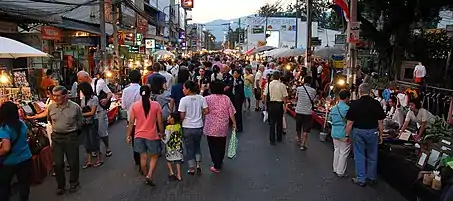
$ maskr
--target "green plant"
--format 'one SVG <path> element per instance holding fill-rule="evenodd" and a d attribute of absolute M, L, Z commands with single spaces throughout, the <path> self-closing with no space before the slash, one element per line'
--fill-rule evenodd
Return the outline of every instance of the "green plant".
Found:
<path fill-rule="evenodd" d="M 427 128 L 425 136 L 423 139 L 423 140 L 430 139 L 434 141 L 432 142 L 436 142 L 442 137 L 447 137 L 452 135 L 453 134 L 453 130 L 452 126 L 447 123 L 444 119 L 437 116 L 433 117 L 435 118 L 434 122 Z"/>

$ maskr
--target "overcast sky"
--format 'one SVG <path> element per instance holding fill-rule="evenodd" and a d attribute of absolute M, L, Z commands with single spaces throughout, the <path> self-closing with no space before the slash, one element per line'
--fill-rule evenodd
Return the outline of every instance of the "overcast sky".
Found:
<path fill-rule="evenodd" d="M 226 20 L 240 17 L 256 13 L 259 8 L 266 3 L 273 3 L 278 0 L 194 0 L 194 7 L 192 13 L 193 23 L 204 23 L 212 21 L 218 19 L 222 19 Z M 291 2 L 294 0 L 281 0 L 285 3 L 287 2 Z"/>

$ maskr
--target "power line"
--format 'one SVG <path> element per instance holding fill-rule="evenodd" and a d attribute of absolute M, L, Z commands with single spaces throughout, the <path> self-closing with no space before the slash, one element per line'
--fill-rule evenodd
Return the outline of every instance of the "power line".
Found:
<path fill-rule="evenodd" d="M 90 0 L 86 2 L 82 3 L 72 3 L 63 1 L 59 1 L 43 0 L 23 0 L 17 1 L 10 0 L 12 1 L 3 1 L 1 2 L 16 3 L 42 3 L 49 4 L 64 5 L 77 6 L 94 5 L 98 3 L 97 0 Z M 27 2 L 28 1 L 30 2 Z"/>

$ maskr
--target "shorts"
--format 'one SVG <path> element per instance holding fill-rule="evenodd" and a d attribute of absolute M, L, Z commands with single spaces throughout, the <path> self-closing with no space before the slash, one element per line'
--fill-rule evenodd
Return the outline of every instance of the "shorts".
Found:
<path fill-rule="evenodd" d="M 299 132 L 303 131 L 305 133 L 309 133 L 312 127 L 313 123 L 313 119 L 311 113 L 310 115 L 302 114 L 296 114 L 296 132 Z"/>
<path fill-rule="evenodd" d="M 257 88 L 255 88 L 254 91 L 254 95 L 256 100 L 261 100 L 261 89 Z"/>
<path fill-rule="evenodd" d="M 141 154 L 144 153 L 155 155 L 160 154 L 161 150 L 161 140 L 150 140 L 142 138 L 135 138 L 134 141 L 134 151 Z"/>

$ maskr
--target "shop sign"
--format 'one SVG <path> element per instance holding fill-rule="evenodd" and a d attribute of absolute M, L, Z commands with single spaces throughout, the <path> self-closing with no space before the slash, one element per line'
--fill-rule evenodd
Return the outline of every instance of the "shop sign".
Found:
<path fill-rule="evenodd" d="M 148 27 L 148 20 L 144 17 L 140 15 L 137 14 L 137 20 L 136 22 L 137 32 L 142 34 L 145 35 L 146 35 Z"/>
<path fill-rule="evenodd" d="M 182 6 L 184 9 L 191 9 L 195 6 L 193 4 L 193 0 L 181 0 Z"/>
<path fill-rule="evenodd" d="M 142 45 L 143 37 L 143 36 L 141 33 L 137 33 L 135 39 L 135 45 L 140 46 Z"/>
<path fill-rule="evenodd" d="M 335 37 L 335 44 L 346 44 L 346 34 L 336 34 Z"/>
<path fill-rule="evenodd" d="M 90 46 L 97 46 L 98 42 L 98 37 L 73 37 L 75 38 L 71 38 L 71 44 L 73 45 Z"/>
<path fill-rule="evenodd" d="M 359 36 L 360 30 L 360 22 L 349 22 L 348 36 L 347 41 L 348 43 L 352 43 L 355 44 L 360 42 L 360 34 Z"/>
<path fill-rule="evenodd" d="M 264 33 L 264 27 L 260 26 L 256 26 L 252 28 L 252 34 L 260 34 Z"/>
<path fill-rule="evenodd" d="M 148 49 L 154 49 L 156 47 L 155 40 L 156 39 L 145 39 L 145 48 Z"/>
<path fill-rule="evenodd" d="M 55 27 L 49 26 L 42 26 L 41 29 L 41 35 L 43 40 L 61 40 L 62 34 L 61 35 L 61 30 Z"/>
<path fill-rule="evenodd" d="M 135 37 L 134 33 L 130 32 L 123 32 L 124 45 L 134 46 L 132 45 L 134 45 L 134 41 Z"/>

